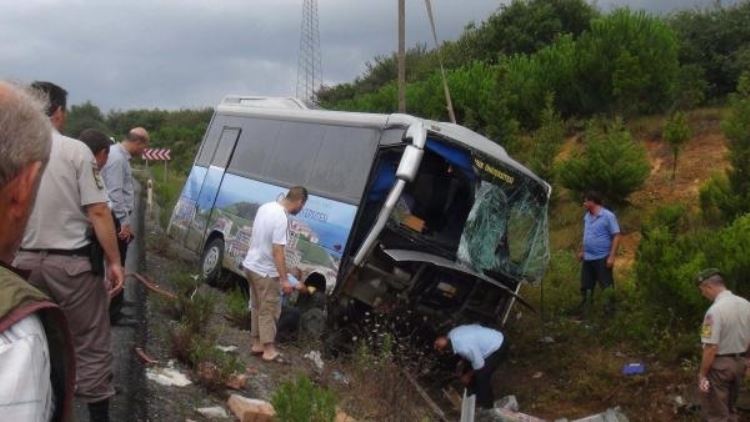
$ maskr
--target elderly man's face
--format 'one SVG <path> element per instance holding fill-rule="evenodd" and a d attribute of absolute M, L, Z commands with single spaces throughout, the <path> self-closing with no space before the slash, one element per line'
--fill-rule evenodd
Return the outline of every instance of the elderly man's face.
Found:
<path fill-rule="evenodd" d="M 148 137 L 140 137 L 138 141 L 136 143 L 136 151 L 135 155 L 141 155 L 149 146 L 149 142 L 150 142 Z"/>

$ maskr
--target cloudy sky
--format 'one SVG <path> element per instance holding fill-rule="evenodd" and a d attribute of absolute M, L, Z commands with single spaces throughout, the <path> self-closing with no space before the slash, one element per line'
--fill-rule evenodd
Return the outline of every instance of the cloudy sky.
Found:
<path fill-rule="evenodd" d="M 177 108 L 215 105 L 228 93 L 279 96 L 295 95 L 302 0 L 0 0 L 0 78 L 24 81 L 51 80 L 69 89 L 71 105 L 90 100 L 105 110 L 141 107 Z M 389 54 L 396 46 L 396 0 L 318 0 L 324 84 L 349 81 L 363 72 L 366 62 L 376 55 Z M 432 0 L 440 39 L 455 39 L 469 21 L 480 22 L 499 7 L 500 0 Z M 432 44 L 423 0 L 407 0 L 407 44 L 424 43 Z M 658 12 L 709 4 L 714 0 L 600 0 L 596 3 L 603 9 L 626 5 Z"/>

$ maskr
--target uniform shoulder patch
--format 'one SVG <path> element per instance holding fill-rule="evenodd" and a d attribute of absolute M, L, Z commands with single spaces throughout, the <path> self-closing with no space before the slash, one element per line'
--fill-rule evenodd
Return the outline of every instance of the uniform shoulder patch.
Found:
<path fill-rule="evenodd" d="M 100 190 L 104 189 L 104 183 L 100 173 L 100 170 L 96 162 L 92 162 L 92 171 L 95 182 L 98 189 Z"/>
<path fill-rule="evenodd" d="M 704 338 L 710 338 L 712 334 L 713 324 L 713 316 L 710 314 L 706 314 L 701 329 L 701 337 Z"/>

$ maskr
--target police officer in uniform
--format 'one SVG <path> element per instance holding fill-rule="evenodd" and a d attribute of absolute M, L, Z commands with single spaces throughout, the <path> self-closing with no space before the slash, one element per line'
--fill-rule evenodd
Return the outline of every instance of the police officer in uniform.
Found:
<path fill-rule="evenodd" d="M 704 419 L 708 421 L 737 421 L 738 417 L 735 405 L 747 366 L 746 357 L 750 343 L 750 302 L 743 298 L 735 295 L 725 287 L 723 277 L 718 269 L 712 268 L 702 271 L 697 278 L 697 283 L 702 295 L 713 302 L 705 315 L 701 332 L 703 347 L 702 359 L 698 376 L 699 389 L 701 393 L 701 407 Z"/>
<path fill-rule="evenodd" d="M 93 155 L 89 148 L 80 141 L 63 136 L 59 132 L 64 127 L 67 92 L 57 85 L 47 82 L 35 82 L 32 87 L 46 94 L 49 99 L 48 115 L 53 127 L 50 161 L 41 179 L 38 196 L 14 265 L 31 272 L 29 282 L 47 294 L 62 308 L 69 322 L 76 354 L 76 396 L 88 405 L 91 421 L 109 421 L 109 398 L 115 394 L 112 384 L 112 357 L 109 318 L 109 297 L 101 274 L 93 274 L 90 260 L 91 240 L 89 233 L 92 228 L 104 251 L 107 265 L 107 276 L 112 288 L 120 288 L 124 279 L 111 212 L 107 204 L 107 195 Z"/>

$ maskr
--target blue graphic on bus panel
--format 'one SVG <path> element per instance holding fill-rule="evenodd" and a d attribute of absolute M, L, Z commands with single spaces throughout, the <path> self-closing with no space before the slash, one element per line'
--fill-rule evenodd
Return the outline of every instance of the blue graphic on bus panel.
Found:
<path fill-rule="evenodd" d="M 292 266 L 296 266 L 308 271 L 337 272 L 340 259 L 349 236 L 357 210 L 355 206 L 316 196 L 311 195 L 302 211 L 297 216 L 290 216 L 287 259 Z M 224 233 L 225 238 L 227 263 L 238 269 L 247 249 L 253 221 L 258 208 L 265 203 L 280 199 L 287 193 L 287 188 L 260 182 L 231 174 L 225 174 L 220 191 L 217 196 L 209 225 L 209 231 L 218 230 Z"/>
<path fill-rule="evenodd" d="M 197 201 L 201 188 L 203 181 L 208 170 L 207 168 L 199 166 L 194 166 L 192 169 L 184 186 L 181 196 L 186 197 L 192 200 Z"/>
<path fill-rule="evenodd" d="M 208 169 L 204 167 L 194 166 L 191 170 L 183 188 L 181 195 L 176 204 L 172 216 L 170 227 L 179 230 L 185 230 L 193 220 L 195 216 L 197 201 L 203 181 L 207 173 Z"/>
<path fill-rule="evenodd" d="M 224 169 L 212 166 L 210 166 L 206 175 L 197 201 L 198 205 L 199 213 L 207 213 L 212 207 L 221 183 L 224 172 Z"/>

